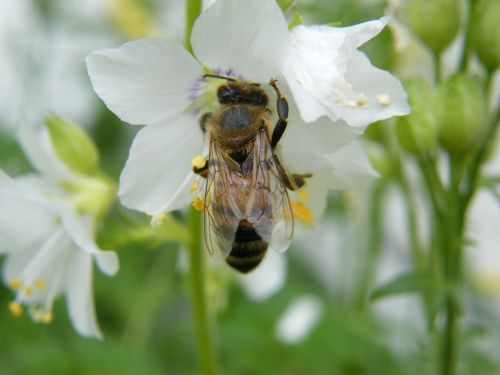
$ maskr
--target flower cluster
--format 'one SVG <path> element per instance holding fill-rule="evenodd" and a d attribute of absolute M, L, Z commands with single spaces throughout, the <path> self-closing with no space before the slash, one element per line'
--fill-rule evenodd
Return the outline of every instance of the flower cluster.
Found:
<path fill-rule="evenodd" d="M 266 87 L 271 79 L 276 79 L 290 106 L 289 122 L 277 152 L 289 172 L 313 174 L 303 191 L 292 197 L 296 216 L 310 222 L 324 210 L 327 189 L 345 188 L 374 173 L 356 138 L 369 123 L 396 115 L 403 115 L 409 112 L 406 95 L 399 81 L 388 73 L 372 66 L 367 57 L 356 49 L 382 30 L 388 20 L 384 18 L 345 28 L 322 26 L 298 26 L 289 31 L 284 15 L 274 0 L 218 0 L 201 14 L 195 23 L 191 35 L 192 55 L 179 45 L 155 36 L 127 43 L 118 48 L 96 51 L 87 57 L 88 71 L 95 91 L 112 111 L 125 121 L 135 125 L 146 125 L 138 133 L 132 145 L 129 157 L 120 179 L 119 196 L 125 206 L 151 214 L 156 224 L 166 212 L 181 208 L 194 199 L 197 204 L 199 186 L 191 166 L 200 154 L 206 154 L 205 140 L 198 124 L 200 116 L 214 108 L 216 101 L 215 91 L 220 82 L 204 79 L 204 73 L 217 74 L 258 83 Z"/>

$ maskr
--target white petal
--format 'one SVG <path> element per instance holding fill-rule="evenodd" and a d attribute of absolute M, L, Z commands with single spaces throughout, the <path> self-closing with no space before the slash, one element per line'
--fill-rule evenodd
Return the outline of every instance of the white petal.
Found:
<path fill-rule="evenodd" d="M 276 76 L 289 53 L 289 34 L 286 21 L 281 10 L 274 0 L 220 0 L 203 12 L 194 24 L 191 41 L 195 55 L 202 63 L 212 69 L 220 69 L 223 74 L 230 74 L 241 75 L 248 80 L 260 82 L 267 82 L 271 78 Z"/>
<path fill-rule="evenodd" d="M 380 33 L 389 22 L 389 17 L 383 17 L 377 20 L 373 20 L 347 27 L 337 28 L 333 27 L 332 29 L 336 29 L 340 32 L 345 32 L 348 36 L 352 45 L 356 48 L 360 46 Z"/>
<path fill-rule="evenodd" d="M 410 111 L 410 107 L 407 101 L 407 95 L 403 87 L 398 79 L 388 72 L 373 66 L 366 55 L 361 52 L 355 51 L 349 60 L 348 67 L 346 74 L 346 81 L 350 83 L 354 91 L 362 94 L 367 97 L 367 102 L 362 106 L 353 108 L 345 105 L 338 105 L 333 110 L 338 117 L 342 118 L 352 126 L 356 126 L 363 127 L 376 121 L 386 119 L 393 116 L 407 115 Z"/>
<path fill-rule="evenodd" d="M 192 158 L 202 152 L 203 148 L 202 134 L 194 116 L 187 112 L 169 119 L 160 124 L 145 127 L 139 131 L 134 140 L 131 149 L 130 154 L 120 179 L 119 194 L 121 202 L 127 207 L 145 212 L 151 215 L 180 208 L 189 202 L 191 198 L 189 191 L 190 182 L 193 178 L 191 162 Z"/>
<path fill-rule="evenodd" d="M 0 171 L 0 253 L 18 251 L 25 249 L 42 240 L 54 230 L 56 215 L 46 206 L 24 196 L 15 182 L 2 171 Z"/>
<path fill-rule="evenodd" d="M 36 280 L 42 279 L 45 283 L 45 287 L 41 290 L 36 290 L 32 295 L 28 296 L 24 295 L 22 301 L 29 303 L 42 303 L 48 305 L 47 308 L 50 310 L 53 301 L 60 293 L 64 288 L 67 269 L 67 261 L 73 250 L 69 241 L 62 228 L 58 228 L 47 235 L 43 240 L 24 250 L 9 254 L 6 259 L 3 266 L 3 275 L 4 281 L 7 285 L 10 280 L 17 279 L 21 281 L 23 285 L 32 286 Z"/>
<path fill-rule="evenodd" d="M 119 261 L 115 251 L 104 251 L 98 248 L 94 240 L 94 237 L 91 220 L 87 217 L 79 214 L 71 207 L 64 205 L 59 205 L 57 209 L 61 212 L 63 224 L 68 234 L 74 243 L 82 250 L 94 256 L 101 271 L 108 275 L 113 275 L 119 270 Z"/>
<path fill-rule="evenodd" d="M 197 79 L 203 74 L 201 67 L 187 51 L 178 45 L 157 37 L 151 37 L 127 43 L 118 48 L 97 51 L 88 56 L 86 60 L 90 78 L 95 91 L 112 111 L 123 120 L 133 124 L 148 124 L 175 113 L 181 113 L 190 103 L 189 97 Z"/>
<path fill-rule="evenodd" d="M 72 323 L 76 331 L 81 335 L 101 339 L 102 335 L 98 327 L 96 320 L 93 295 L 92 278 L 92 256 L 88 253 L 76 251 L 68 265 L 68 278 L 66 294 L 69 313 Z"/>
<path fill-rule="evenodd" d="M 327 163 L 324 155 L 330 154 L 336 151 L 352 141 L 359 134 L 350 127 L 340 121 L 333 123 L 329 120 L 324 118 L 312 123 L 304 123 L 291 110 L 290 117 L 290 122 L 280 142 L 283 162 L 296 173 L 313 173 L 318 170 L 323 168 Z"/>
<path fill-rule="evenodd" d="M 290 344 L 296 343 L 304 339 L 312 330 L 320 318 L 322 307 L 321 301 L 316 296 L 302 296 L 295 299 L 285 312 L 278 322 L 275 331 L 277 338 L 282 342 Z"/>
<path fill-rule="evenodd" d="M 247 274 L 238 275 L 238 280 L 249 297 L 255 300 L 264 300 L 272 296 L 282 288 L 286 279 L 287 271 L 287 266 L 285 256 L 274 251 L 269 250 L 262 262 L 255 270 Z"/>
<path fill-rule="evenodd" d="M 356 187 L 360 187 L 368 183 L 378 176 L 376 172 L 372 167 L 367 155 L 361 144 L 357 141 L 353 141 L 336 152 L 327 156 L 330 163 L 331 167 L 325 174 L 325 178 L 329 188 L 338 190 Z"/>

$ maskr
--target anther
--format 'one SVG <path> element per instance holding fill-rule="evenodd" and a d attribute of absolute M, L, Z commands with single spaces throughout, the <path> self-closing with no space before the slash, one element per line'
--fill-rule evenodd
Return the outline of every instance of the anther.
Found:
<path fill-rule="evenodd" d="M 37 279 L 37 281 L 36 279 L 34 285 L 36 289 L 40 290 L 44 288 L 45 288 L 46 282 L 45 284 L 45 280 L 41 279 Z"/>
<path fill-rule="evenodd" d="M 304 189 L 299 189 L 297 193 L 297 196 L 300 201 L 307 201 L 309 199 L 309 195 L 307 191 Z"/>
<path fill-rule="evenodd" d="M 13 316 L 18 317 L 22 315 L 23 311 L 23 309 L 20 303 L 16 301 L 13 301 L 9 303 L 8 308 L 10 312 Z"/>
<path fill-rule="evenodd" d="M 9 284 L 10 288 L 15 290 L 20 288 L 22 285 L 22 283 L 20 279 L 16 278 L 9 280 Z"/>
<path fill-rule="evenodd" d="M 299 202 L 295 202 L 291 201 L 291 204 L 293 211 L 294 216 L 298 219 L 306 223 L 310 223 L 314 222 L 314 217 L 310 209 L 303 204 Z"/>
<path fill-rule="evenodd" d="M 198 180 L 194 180 L 189 190 L 190 193 L 192 193 L 199 190 L 200 186 L 200 184 Z"/>
<path fill-rule="evenodd" d="M 151 220 L 151 225 L 153 228 L 157 228 L 160 227 L 166 218 L 166 213 L 162 212 L 153 216 Z"/>
<path fill-rule="evenodd" d="M 195 209 L 199 211 L 202 211 L 204 208 L 204 200 L 199 198 L 195 196 L 192 204 Z"/>
<path fill-rule="evenodd" d="M 388 94 L 381 94 L 376 97 L 376 99 L 377 103 L 382 106 L 388 106 L 392 103 L 392 99 L 390 95 Z"/>
<path fill-rule="evenodd" d="M 52 312 L 48 311 L 46 311 L 41 314 L 39 318 L 39 321 L 44 324 L 48 324 L 52 322 L 53 318 L 53 316 Z"/>

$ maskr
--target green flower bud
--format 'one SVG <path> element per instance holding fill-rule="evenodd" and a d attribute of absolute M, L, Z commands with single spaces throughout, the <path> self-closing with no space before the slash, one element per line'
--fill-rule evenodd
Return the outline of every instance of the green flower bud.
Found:
<path fill-rule="evenodd" d="M 436 114 L 439 130 L 439 136 L 442 146 L 451 153 L 462 153 L 474 149 L 484 137 L 487 130 L 488 118 L 487 102 L 481 86 L 479 82 L 470 76 L 463 74 L 458 74 L 441 83 L 438 88 L 435 106 Z"/>
<path fill-rule="evenodd" d="M 99 157 L 97 148 L 85 132 L 78 126 L 54 114 L 50 114 L 46 119 L 46 124 L 53 146 L 58 157 L 72 170 L 83 173 L 88 173 L 93 171 L 97 168 Z"/>
<path fill-rule="evenodd" d="M 403 149 L 413 154 L 422 155 L 436 148 L 437 147 L 438 133 L 434 110 L 434 90 L 422 79 L 413 79 L 406 82 L 404 85 L 409 96 L 409 100 L 412 110 L 409 115 L 402 117 L 398 117 L 396 121 L 396 131 L 399 142 Z"/>
<path fill-rule="evenodd" d="M 481 62 L 491 71 L 493 71 L 500 66 L 500 24 L 499 20 L 500 16 L 500 0 L 481 0 L 476 6 L 472 17 L 474 17 L 473 29 L 472 30 L 474 47 Z"/>
<path fill-rule="evenodd" d="M 448 46 L 455 37 L 459 29 L 460 23 L 460 9 L 458 0 L 408 0 L 402 9 L 401 17 L 417 37 L 435 53 L 438 53 Z"/>

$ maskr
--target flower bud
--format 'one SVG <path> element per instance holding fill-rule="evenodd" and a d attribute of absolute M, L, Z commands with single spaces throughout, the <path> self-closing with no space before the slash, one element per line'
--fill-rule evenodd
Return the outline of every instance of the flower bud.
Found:
<path fill-rule="evenodd" d="M 460 24 L 460 12 L 458 0 L 408 0 L 402 9 L 402 18 L 417 37 L 435 53 L 438 53 L 448 46 L 455 37 L 458 31 Z"/>
<path fill-rule="evenodd" d="M 409 102 L 412 108 L 411 113 L 406 116 L 397 118 L 396 127 L 397 136 L 400 144 L 404 150 L 413 154 L 422 155 L 437 147 L 437 125 L 434 110 L 434 93 L 432 88 L 422 79 L 413 79 L 406 82 L 404 85 L 409 96 Z"/>
<path fill-rule="evenodd" d="M 483 91 L 479 82 L 470 76 L 464 74 L 461 74 L 450 77 L 447 81 L 441 83 L 438 88 L 435 105 L 436 115 L 439 131 L 439 136 L 442 146 L 451 153 L 458 153 L 473 150 L 483 138 L 487 130 L 488 117 L 487 102 Z"/>
<path fill-rule="evenodd" d="M 84 131 L 78 126 L 56 115 L 52 114 L 46 118 L 46 124 L 50 138 L 56 154 L 69 168 L 75 171 L 83 173 L 88 173 L 94 171 L 97 166 L 99 157 L 97 149 L 92 141 Z"/>
<path fill-rule="evenodd" d="M 500 25 L 499 21 L 500 11 L 500 1 L 496 0 L 482 0 L 477 3 L 472 17 L 474 17 L 473 31 L 472 29 L 474 47 L 480 60 L 489 70 L 493 71 L 500 66 Z"/>

